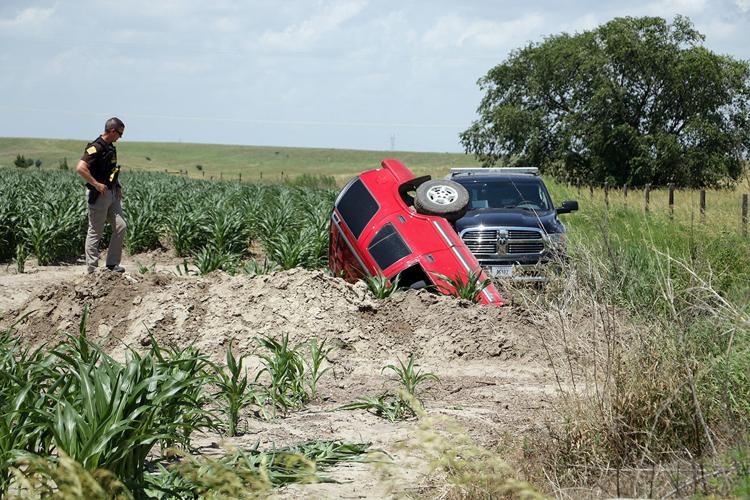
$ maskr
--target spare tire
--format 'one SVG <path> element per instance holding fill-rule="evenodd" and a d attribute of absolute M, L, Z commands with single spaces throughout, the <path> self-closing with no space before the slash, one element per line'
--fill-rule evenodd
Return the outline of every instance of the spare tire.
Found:
<path fill-rule="evenodd" d="M 452 221 L 456 220 L 462 217 L 466 212 L 469 200 L 469 193 L 462 185 L 454 181 L 444 179 L 428 180 L 417 187 L 414 203 L 415 209 L 420 214 L 440 216 Z"/>

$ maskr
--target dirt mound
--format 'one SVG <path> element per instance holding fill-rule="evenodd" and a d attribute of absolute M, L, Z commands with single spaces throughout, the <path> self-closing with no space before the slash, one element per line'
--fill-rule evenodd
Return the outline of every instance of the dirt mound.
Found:
<path fill-rule="evenodd" d="M 420 385 L 419 393 L 429 414 L 457 421 L 480 445 L 493 448 L 505 442 L 507 436 L 526 436 L 538 431 L 544 420 L 551 418 L 557 383 L 550 359 L 572 359 L 555 340 L 568 332 L 594 331 L 597 322 L 590 317 L 532 311 L 516 305 L 500 308 L 477 305 L 424 291 L 405 291 L 385 300 L 375 300 L 362 282 L 353 285 L 319 271 L 298 269 L 261 276 L 230 276 L 219 273 L 202 277 L 177 276 L 169 272 L 175 265 L 170 261 L 157 272 L 143 275 L 104 273 L 86 276 L 83 266 L 29 268 L 26 273 L 0 272 L 0 330 L 16 322 L 16 335 L 26 344 L 56 343 L 64 339 L 64 331 L 76 333 L 85 303 L 90 307 L 87 333 L 115 357 L 122 359 L 128 349 L 147 350 L 153 336 L 161 345 L 194 346 L 221 362 L 231 340 L 236 353 L 250 353 L 258 347 L 254 337 L 288 335 L 294 345 L 315 337 L 337 347 L 328 357 L 329 372 L 321 381 L 318 398 L 302 410 L 268 422 L 247 416 L 248 434 L 234 438 L 211 435 L 195 438 L 198 447 L 221 441 L 233 446 L 288 444 L 317 439 L 342 439 L 370 443 L 389 452 L 400 465 L 400 484 L 415 484 L 418 474 L 402 444 L 413 430 L 413 420 L 390 423 L 365 411 L 343 412 L 339 407 L 362 396 L 375 396 L 399 386 L 392 373 L 380 371 L 384 365 L 414 354 L 419 367 L 440 377 Z M 306 487 L 279 495 L 298 498 L 321 497 L 359 497 L 382 498 L 387 496 L 370 467 L 358 469 L 340 468 L 335 476 L 342 484 Z M 257 357 L 251 356 L 248 360 L 250 373 L 257 373 Z"/>
<path fill-rule="evenodd" d="M 477 360 L 489 358 L 538 357 L 539 351 L 531 340 L 535 327 L 520 308 L 498 308 L 476 305 L 423 291 L 408 291 L 383 301 L 373 300 L 364 283 L 350 284 L 319 271 L 296 269 L 263 276 L 232 276 L 217 274 L 204 277 L 181 277 L 166 273 L 150 273 L 143 276 L 106 273 L 80 277 L 48 287 L 8 313 L 0 324 L 4 327 L 28 314 L 15 328 L 25 342 L 36 344 L 61 339 L 63 331 L 76 332 L 84 304 L 90 305 L 89 336 L 100 342 L 113 354 L 123 353 L 127 347 L 147 347 L 151 335 L 161 343 L 184 346 L 190 344 L 217 358 L 222 358 L 231 339 L 239 352 L 253 350 L 255 336 L 288 334 L 291 342 L 299 343 L 313 337 L 325 339 L 350 355 L 379 361 L 413 353 L 418 358 L 450 363 L 454 359 Z"/>

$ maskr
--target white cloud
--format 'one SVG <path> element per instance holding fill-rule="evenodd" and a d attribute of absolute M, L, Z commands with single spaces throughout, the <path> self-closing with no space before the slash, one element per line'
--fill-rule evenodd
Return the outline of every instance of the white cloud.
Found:
<path fill-rule="evenodd" d="M 750 0 L 736 0 L 735 2 L 737 6 L 742 12 L 746 12 L 750 11 Z"/>
<path fill-rule="evenodd" d="M 718 19 L 714 19 L 707 22 L 696 24 L 697 29 L 706 36 L 708 40 L 721 39 L 733 39 L 737 34 L 739 27 L 735 24 Z"/>
<path fill-rule="evenodd" d="M 657 15 L 669 18 L 676 14 L 689 15 L 694 16 L 703 13 L 706 9 L 706 0 L 661 0 L 648 4 L 645 9 L 649 13 L 653 15 Z"/>
<path fill-rule="evenodd" d="M 240 30 L 242 25 L 240 21 L 237 17 L 221 16 L 211 22 L 211 26 L 213 27 L 213 30 L 219 33 L 224 34 L 236 32 Z"/>
<path fill-rule="evenodd" d="M 449 47 L 456 47 L 473 46 L 490 49 L 498 49 L 506 47 L 510 44 L 528 40 L 531 35 L 536 35 L 543 25 L 543 17 L 534 13 L 514 20 L 502 22 L 480 20 L 471 21 L 459 16 L 443 17 L 438 20 L 434 27 L 423 35 L 422 40 L 426 45 L 434 49 L 443 49 Z"/>
<path fill-rule="evenodd" d="M 267 31 L 261 35 L 260 40 L 261 45 L 272 48 L 295 50 L 307 48 L 325 33 L 332 31 L 361 12 L 367 4 L 366 0 L 340 0 L 325 5 L 315 14 L 299 24 L 290 26 L 282 31 Z"/>
<path fill-rule="evenodd" d="M 49 8 L 27 8 L 21 11 L 18 15 L 13 18 L 0 18 L 0 29 L 17 29 L 21 30 L 36 29 L 46 22 L 55 12 L 57 5 Z"/>
<path fill-rule="evenodd" d="M 564 30 L 570 32 L 580 32 L 584 31 L 593 30 L 603 23 L 599 19 L 596 14 L 592 13 L 588 13 L 583 16 L 576 19 L 576 20 L 569 24 L 569 27 Z"/>
<path fill-rule="evenodd" d="M 204 62 L 198 61 L 165 61 L 158 65 L 159 70 L 170 78 L 175 77 L 192 76 L 204 73 L 210 69 L 210 65 Z"/>
<path fill-rule="evenodd" d="M 85 57 L 78 53 L 78 51 L 72 49 L 68 49 L 54 56 L 46 65 L 45 70 L 48 76 L 57 76 L 78 74 L 82 61 L 85 61 Z"/>

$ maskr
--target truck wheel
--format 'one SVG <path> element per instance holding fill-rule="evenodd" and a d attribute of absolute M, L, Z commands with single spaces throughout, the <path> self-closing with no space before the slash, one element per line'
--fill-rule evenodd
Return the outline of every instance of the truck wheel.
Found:
<path fill-rule="evenodd" d="M 424 182 L 417 187 L 414 203 L 417 212 L 421 214 L 440 216 L 452 221 L 457 220 L 465 214 L 469 200 L 469 195 L 467 190 L 461 185 L 453 181 L 445 179 L 437 179 Z"/>

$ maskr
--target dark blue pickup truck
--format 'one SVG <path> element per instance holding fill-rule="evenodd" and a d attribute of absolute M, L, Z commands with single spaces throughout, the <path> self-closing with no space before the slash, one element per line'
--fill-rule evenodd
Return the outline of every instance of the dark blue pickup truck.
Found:
<path fill-rule="evenodd" d="M 557 216 L 578 210 L 578 201 L 564 201 L 560 207 L 555 207 L 543 180 L 538 176 L 536 168 L 457 168 L 452 170 L 449 178 L 465 187 L 469 194 L 469 202 L 465 215 L 454 222 L 455 229 L 482 267 L 492 276 L 520 281 L 544 281 L 547 264 L 565 258 L 566 238 L 566 228 Z"/>

